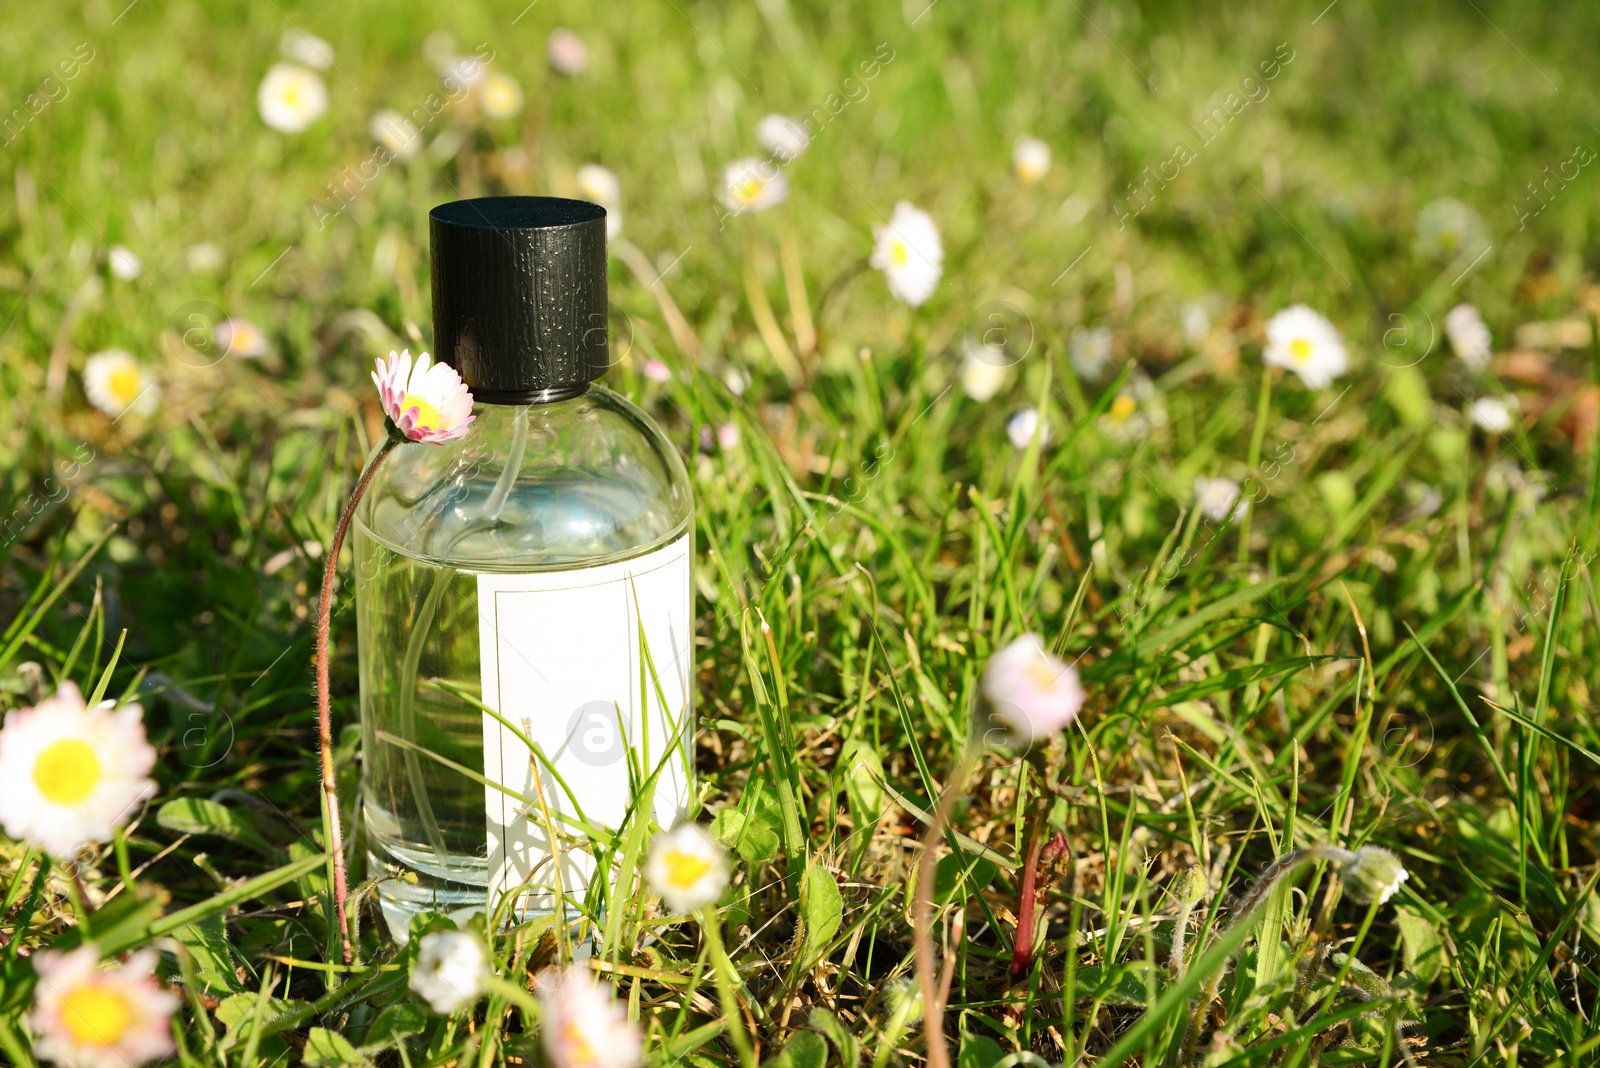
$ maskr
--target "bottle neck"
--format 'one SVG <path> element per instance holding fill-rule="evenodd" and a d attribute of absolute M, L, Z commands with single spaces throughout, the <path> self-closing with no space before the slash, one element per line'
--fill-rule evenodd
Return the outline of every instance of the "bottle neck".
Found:
<path fill-rule="evenodd" d="M 535 391 L 498 391 L 471 387 L 475 404 L 480 404 L 513 407 L 560 402 L 582 397 L 589 389 L 593 382 L 585 382 L 560 388 Z"/>

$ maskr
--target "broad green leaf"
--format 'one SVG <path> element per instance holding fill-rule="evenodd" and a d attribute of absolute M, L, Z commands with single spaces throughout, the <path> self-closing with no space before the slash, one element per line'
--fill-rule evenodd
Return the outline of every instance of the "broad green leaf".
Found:
<path fill-rule="evenodd" d="M 946 904 L 953 900 L 959 891 L 969 895 L 979 893 L 993 881 L 998 869 L 994 864 L 984 857 L 953 853 L 940 859 L 935 870 L 934 898 L 938 904 Z"/>
<path fill-rule="evenodd" d="M 408 1002 L 398 1002 L 383 1009 L 375 1019 L 366 1036 L 362 1048 L 369 1051 L 374 1051 L 399 1044 L 404 1038 L 421 1033 L 427 1026 L 427 1017 L 419 1007 Z"/>
<path fill-rule="evenodd" d="M 827 1045 L 822 1036 L 815 1032 L 802 1030 L 795 1033 L 778 1055 L 766 1063 L 777 1068 L 825 1068 L 827 1057 Z"/>
<path fill-rule="evenodd" d="M 800 955 L 804 967 L 810 967 L 824 953 L 842 922 L 844 902 L 833 874 L 821 862 L 813 862 L 802 883 L 801 906 L 804 925 L 804 932 Z"/>
<path fill-rule="evenodd" d="M 324 1028 L 316 1027 L 311 1029 L 303 1055 L 303 1064 L 311 1068 L 343 1068 L 347 1066 L 362 1066 L 369 1063 L 342 1035 Z"/>
<path fill-rule="evenodd" d="M 1405 905 L 1396 907 L 1396 921 L 1401 934 L 1403 958 L 1406 969 L 1418 978 L 1425 988 L 1437 979 L 1444 965 L 1444 951 L 1442 942 L 1433 924 L 1419 912 Z"/>
<path fill-rule="evenodd" d="M 860 1046 L 857 1040 L 834 1015 L 824 1008 L 818 1007 L 812 1010 L 808 1018 L 808 1026 L 825 1035 L 838 1051 L 839 1060 L 843 1068 L 857 1068 L 860 1058 Z"/>
<path fill-rule="evenodd" d="M 197 977 L 201 980 L 203 993 L 219 997 L 243 992 L 245 988 L 238 978 L 237 967 L 228 940 L 226 928 L 221 914 L 214 914 L 195 923 L 183 925 L 173 931 L 173 937 L 185 946 L 194 962 Z"/>
<path fill-rule="evenodd" d="M 958 1068 L 991 1068 L 1005 1057 L 1005 1053 L 996 1041 L 984 1035 L 964 1032 L 961 1036 L 958 1058 Z"/>
<path fill-rule="evenodd" d="M 163 828 L 181 833 L 222 837 L 250 847 L 268 856 L 281 859 L 283 851 L 274 845 L 257 829 L 246 815 L 220 803 L 203 798 L 189 797 L 169 801 L 158 810 L 157 822 Z"/>
<path fill-rule="evenodd" d="M 247 1023 L 258 999 L 258 994 L 253 991 L 225 997 L 214 1011 L 214 1015 L 230 1033 L 243 1024 Z M 299 1008 L 301 1003 L 289 1000 L 272 998 L 267 1001 L 263 1016 L 263 1024 L 267 1023 Z"/>
<path fill-rule="evenodd" d="M 776 858 L 780 843 L 778 821 L 765 809 L 751 816 L 736 809 L 729 808 L 717 813 L 712 822 L 711 833 L 718 842 L 735 853 L 744 861 L 751 864 L 767 864 Z"/>

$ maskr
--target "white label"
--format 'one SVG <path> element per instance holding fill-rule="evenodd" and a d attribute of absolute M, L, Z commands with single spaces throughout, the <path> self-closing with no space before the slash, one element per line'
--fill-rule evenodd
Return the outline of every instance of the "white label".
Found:
<path fill-rule="evenodd" d="M 691 683 L 693 644 L 688 534 L 666 547 L 632 560 L 585 569 L 515 575 L 479 573 L 478 583 L 482 700 L 532 739 L 566 785 L 548 771 L 516 733 L 489 714 L 483 716 L 485 778 L 531 800 L 531 804 L 492 786 L 485 786 L 490 901 L 521 886 L 520 908 L 549 909 L 556 883 L 541 793 L 561 837 L 560 887 L 564 895 L 581 897 L 594 871 L 593 857 L 572 847 L 585 837 L 562 813 L 617 830 L 632 798 L 628 749 L 645 778 L 660 768 L 653 811 L 657 822 L 668 827 L 687 810 L 692 756 Z"/>

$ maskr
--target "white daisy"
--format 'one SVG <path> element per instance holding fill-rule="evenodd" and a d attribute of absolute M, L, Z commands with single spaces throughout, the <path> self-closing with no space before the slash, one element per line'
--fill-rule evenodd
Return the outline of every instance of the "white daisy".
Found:
<path fill-rule="evenodd" d="M 124 245 L 114 245 L 108 251 L 108 265 L 112 276 L 124 281 L 131 281 L 139 278 L 142 273 L 142 264 L 140 258 Z"/>
<path fill-rule="evenodd" d="M 258 90 L 258 109 L 262 119 L 270 127 L 284 133 L 301 133 L 323 115 L 328 105 L 327 91 L 320 77 L 308 68 L 288 63 L 277 63 L 269 69 Z"/>
<path fill-rule="evenodd" d="M 1235 511 L 1235 504 L 1239 499 L 1241 490 L 1238 483 L 1225 477 L 1209 478 L 1197 475 L 1194 484 L 1196 506 L 1205 518 L 1216 523 L 1225 522 L 1232 513 L 1234 523 L 1240 521 L 1248 507 L 1248 503 L 1242 504 Z"/>
<path fill-rule="evenodd" d="M 1028 448 L 1037 431 L 1041 447 L 1049 440 L 1049 429 L 1048 424 L 1041 423 L 1038 410 L 1030 406 L 1022 409 L 1013 414 L 1007 423 L 1006 432 L 1008 438 L 1015 448 L 1022 450 Z"/>
<path fill-rule="evenodd" d="M 543 1044 L 553 1068 L 636 1068 L 642 1062 L 642 1039 L 638 1026 L 629 1020 L 625 1006 L 614 998 L 609 990 L 596 983 L 586 965 L 575 965 L 559 975 L 552 969 L 539 976 L 536 986 L 544 1017 L 541 1026 Z"/>
<path fill-rule="evenodd" d="M 1002 349 L 984 344 L 970 337 L 965 340 L 965 351 L 960 374 L 960 380 L 964 392 L 973 400 L 981 403 L 989 400 L 998 393 L 1006 379 L 1008 362 Z"/>
<path fill-rule="evenodd" d="M 614 172 L 603 166 L 596 164 L 586 164 L 578 168 L 575 179 L 579 197 L 609 208 L 620 203 L 620 181 Z"/>
<path fill-rule="evenodd" d="M 760 119 L 755 128 L 756 139 L 763 149 L 782 163 L 788 163 L 802 154 L 810 143 L 811 135 L 805 126 L 797 120 L 783 114 L 769 114 Z"/>
<path fill-rule="evenodd" d="M 369 123 L 368 131 L 373 140 L 401 161 L 408 161 L 416 157 L 423 146 L 421 132 L 410 119 L 393 109 L 384 109 L 374 114 Z"/>
<path fill-rule="evenodd" d="M 1069 346 L 1069 357 L 1072 367 L 1081 378 L 1091 381 L 1097 380 L 1104 375 L 1111 361 L 1113 336 L 1110 329 L 1102 326 L 1091 329 L 1075 328 Z"/>
<path fill-rule="evenodd" d="M 8 712 L 0 736 L 0 823 L 11 838 L 41 847 L 58 859 L 71 860 L 87 845 L 107 841 L 141 802 L 156 794 L 156 785 L 149 775 L 157 756 L 146 740 L 140 704 L 130 704 L 115 710 L 109 701 L 88 709 L 77 686 L 69 681 L 35 707 Z"/>
<path fill-rule="evenodd" d="M 128 411 L 139 416 L 148 416 L 156 410 L 160 396 L 159 386 L 129 351 L 112 349 L 88 356 L 83 373 L 84 389 L 90 403 L 112 419 L 118 418 Z"/>
<path fill-rule="evenodd" d="M 1510 403 L 1495 397 L 1484 397 L 1472 401 L 1468 410 L 1469 419 L 1472 424 L 1490 434 L 1501 435 L 1511 430 L 1515 422 L 1515 399 L 1511 399 Z"/>
<path fill-rule="evenodd" d="M 254 323 L 244 318 L 228 318 L 219 323 L 213 333 L 213 342 L 222 355 L 244 358 L 258 358 L 267 354 L 271 350 L 266 334 Z"/>
<path fill-rule="evenodd" d="M 1100 419 L 1101 430 L 1117 442 L 1131 442 L 1144 437 L 1151 429 L 1165 424 L 1166 414 L 1159 392 L 1148 378 L 1142 374 L 1135 374 L 1129 379 Z"/>
<path fill-rule="evenodd" d="M 1453 198 L 1439 198 L 1424 206 L 1417 216 L 1417 252 L 1429 258 L 1454 257 L 1468 251 L 1476 254 L 1487 240 L 1485 225 L 1476 211 L 1464 202 Z"/>
<path fill-rule="evenodd" d="M 427 934 L 421 940 L 409 982 L 410 989 L 439 1015 L 449 1015 L 475 1004 L 484 991 L 488 974 L 488 958 L 481 938 L 466 931 L 443 931 Z"/>
<path fill-rule="evenodd" d="M 524 101 L 523 91 L 516 80 L 507 75 L 499 73 L 490 73 L 477 92 L 484 112 L 489 118 L 498 120 L 510 118 L 522 110 Z"/>
<path fill-rule="evenodd" d="M 185 251 L 185 261 L 190 271 L 199 274 L 214 273 L 222 267 L 225 261 L 224 251 L 216 243 L 202 242 L 191 246 Z"/>
<path fill-rule="evenodd" d="M 385 414 L 406 437 L 413 441 L 440 443 L 464 436 L 475 418 L 471 413 L 472 395 L 454 368 L 442 363 L 430 363 L 429 353 L 420 353 L 414 363 L 407 349 L 399 353 L 392 352 L 387 360 L 377 359 L 372 378 L 379 391 Z"/>
<path fill-rule="evenodd" d="M 738 424 L 730 421 L 719 425 L 716 431 L 717 442 L 720 448 L 725 451 L 731 450 L 737 447 L 741 439 L 741 432 Z"/>
<path fill-rule="evenodd" d="M 1452 349 L 1458 357 L 1474 371 L 1482 370 L 1488 366 L 1492 356 L 1492 338 L 1489 330 L 1475 306 L 1469 303 L 1461 303 L 1451 308 L 1444 318 L 1444 329 Z"/>
<path fill-rule="evenodd" d="M 645 364 L 642 373 L 647 379 L 660 383 L 670 382 L 672 376 L 670 370 L 662 361 L 655 359 L 648 359 Z"/>
<path fill-rule="evenodd" d="M 280 40 L 280 51 L 286 58 L 316 70 L 326 70 L 332 67 L 334 60 L 334 50 L 328 42 L 314 35 L 295 29 L 290 29 L 283 34 Z"/>
<path fill-rule="evenodd" d="M 656 835 L 650 845 L 645 867 L 645 876 L 651 888 L 673 914 L 690 914 L 707 905 L 714 905 L 728 885 L 730 874 L 728 860 L 722 849 L 703 828 L 694 823 L 684 823 L 671 830 Z"/>
<path fill-rule="evenodd" d="M 472 90 L 482 84 L 488 77 L 488 64 L 477 55 L 458 56 L 448 56 L 439 66 L 439 72 L 441 79 L 453 94 L 463 89 Z"/>
<path fill-rule="evenodd" d="M 1197 345 L 1210 334 L 1211 322 L 1209 313 L 1204 305 L 1198 302 L 1187 302 L 1179 308 L 1179 318 L 1185 338 L 1192 345 Z"/>
<path fill-rule="evenodd" d="M 891 294 L 912 307 L 920 306 L 933 294 L 941 278 L 944 254 L 938 229 L 931 215 L 902 200 L 898 202 L 887 224 L 874 227 L 875 245 L 869 262 L 872 268 L 884 271 Z"/>
<path fill-rule="evenodd" d="M 588 47 L 582 38 L 572 31 L 564 28 L 557 28 L 550 33 L 547 42 L 547 58 L 550 66 L 556 73 L 568 76 L 578 76 L 588 69 L 590 59 Z"/>
<path fill-rule="evenodd" d="M 1008 730 L 1009 740 L 1017 744 L 1026 745 L 1061 730 L 1077 716 L 1084 702 L 1085 696 L 1076 668 L 1048 654 L 1040 636 L 1030 633 L 1016 639 L 992 656 L 984 670 L 981 689 L 993 714 Z"/>
<path fill-rule="evenodd" d="M 157 953 L 147 948 L 132 954 L 125 963 L 104 971 L 98 970 L 100 952 L 91 942 L 69 951 L 42 950 L 30 958 L 38 979 L 29 1024 L 34 1034 L 34 1053 L 65 1068 L 129 1068 L 173 1055 L 174 1048 L 170 1021 L 181 1005 L 180 998 L 162 985 L 155 975 Z"/>
<path fill-rule="evenodd" d="M 1022 137 L 1017 140 L 1014 147 L 1012 161 L 1014 173 L 1019 180 L 1026 184 L 1031 184 L 1040 180 L 1048 171 L 1051 165 L 1051 150 L 1048 144 L 1042 140 L 1032 137 Z"/>
<path fill-rule="evenodd" d="M 1268 321 L 1265 328 L 1267 343 L 1263 353 L 1264 363 L 1291 369 L 1312 389 L 1325 388 L 1347 371 L 1348 363 L 1345 348 L 1336 329 L 1327 319 L 1305 305 L 1294 305 L 1279 312 Z"/>
<path fill-rule="evenodd" d="M 735 213 L 764 211 L 786 200 L 788 193 L 787 179 L 772 160 L 753 157 L 733 161 L 725 169 L 719 197 L 725 206 Z"/>

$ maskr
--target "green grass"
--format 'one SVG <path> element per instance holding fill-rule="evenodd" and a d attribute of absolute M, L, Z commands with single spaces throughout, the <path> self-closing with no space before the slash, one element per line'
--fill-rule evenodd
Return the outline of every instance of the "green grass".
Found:
<path fill-rule="evenodd" d="M 945 1026 L 965 1068 L 1024 1062 L 1178 1064 L 1203 990 L 1217 997 L 1202 1043 L 1248 1065 L 1395 1063 L 1393 1021 L 1421 1064 L 1591 1064 L 1600 1048 L 1595 782 L 1600 464 L 1574 429 L 1593 408 L 1594 345 L 1470 374 L 1443 343 L 1443 313 L 1462 299 L 1479 305 L 1503 354 L 1521 325 L 1596 312 L 1593 173 L 1586 169 L 1522 227 L 1532 183 L 1600 138 L 1593 68 L 1600 17 L 1582 6 L 1341 3 L 1285 6 L 706 3 L 302 4 L 97 1 L 8 13 L 0 108 L 19 108 L 83 41 L 94 56 L 0 151 L 0 517 L 0 701 L 19 708 L 63 678 L 139 697 L 162 755 L 158 800 L 76 877 L 3 842 L 5 1056 L 22 1061 L 32 980 L 23 952 L 88 936 L 115 950 L 151 942 L 185 995 L 184 1064 L 285 1064 L 339 1032 L 381 1064 L 513 1064 L 543 1057 L 515 1003 L 493 995 L 472 1014 L 418 1025 L 374 914 L 362 917 L 360 968 L 337 968 L 320 850 L 310 624 L 320 569 L 295 547 L 326 541 L 381 421 L 366 373 L 373 355 L 429 338 L 426 209 L 464 194 L 570 192 L 576 166 L 599 161 L 620 174 L 629 257 L 612 258 L 616 388 L 651 411 L 689 459 L 697 496 L 698 742 L 707 813 L 751 827 L 721 919 L 743 1010 L 730 1025 L 697 922 L 651 919 L 644 891 L 625 884 L 603 940 L 607 974 L 647 1031 L 651 1063 L 733 1064 L 744 1025 L 762 1062 L 910 1064 L 925 1056 L 911 980 L 911 890 L 926 811 L 964 749 L 987 656 L 1030 629 L 1079 666 L 1091 700 L 1070 733 L 1024 754 L 989 753 L 955 805 L 936 936 L 956 956 Z M 461 153 L 383 169 L 335 218 L 313 210 L 370 151 L 366 121 L 381 106 L 410 111 L 438 86 L 421 41 L 442 27 L 465 53 L 484 42 L 528 93 L 520 119 L 460 128 Z M 788 172 L 790 200 L 767 214 L 722 220 L 708 189 L 766 112 L 823 109 L 853 95 Z M 1400 894 L 1370 915 L 1319 865 L 1265 904 L 1255 929 L 1229 928 L 1230 902 L 1279 854 L 1314 844 L 1388 846 L 1412 873 Z M 329 114 L 302 136 L 277 135 L 256 117 L 254 92 L 291 20 L 336 48 Z M 1261 322 L 1296 301 L 1331 317 L 1351 349 L 1352 373 L 1321 394 L 1279 376 L 1261 409 Z M 932 212 L 947 249 L 942 287 L 913 313 L 859 264 L 898 199 Z M 1102 324 L 1157 387 L 1166 421 L 1132 442 L 1102 432 L 1119 380 L 1081 381 L 1067 358 L 1073 330 Z M 113 423 L 87 405 L 78 375 L 89 352 L 130 348 L 162 379 L 160 410 Z M 1024 856 L 1034 836 L 1062 832 L 1070 854 L 1041 875 L 1041 948 L 1021 980 L 1009 980 Z M 1416 213 L 1446 195 L 1476 208 L 1492 247 L 1480 260 L 1419 252 Z M 199 368 L 181 335 L 224 311 L 265 325 L 273 353 Z M 356 797 L 354 612 L 340 610 L 332 669 L 344 799 Z M 1019 360 L 996 399 L 972 402 L 957 383 L 963 339 L 1000 325 Z M 1182 981 L 1167 972 L 1173 880 L 1196 862 L 1209 874 Z M 1190 508 L 1197 474 L 1245 481 L 1257 499 L 1247 527 L 1205 523 Z M 1290 54 L 1261 97 L 1200 148 L 1193 126 L 1265 61 Z M 560 24 L 585 34 L 595 62 L 573 83 L 544 70 L 544 35 Z M 1465 427 L 1469 398 L 1517 391 L 1525 418 L 1501 439 Z M 1011 142 L 1025 133 L 1050 141 L 1056 163 L 1036 187 L 1010 177 Z M 1129 195 L 1183 138 L 1196 158 L 1123 223 Z M 551 953 L 525 937 L 500 940 L 501 974 L 521 984 Z M 1025 403 L 1047 413 L 1043 448 L 1013 449 L 1004 424 Z M 104 254 L 119 242 L 143 258 L 142 281 L 109 279 Z M 184 250 L 201 241 L 223 247 L 221 272 L 191 273 Z M 774 349 L 797 350 L 808 319 L 821 339 L 797 376 Z M 1202 301 L 1213 329 L 1187 340 L 1178 309 Z M 743 431 L 733 449 L 699 447 L 727 422 Z M 673 369 L 665 386 L 640 373 L 652 355 Z"/>

